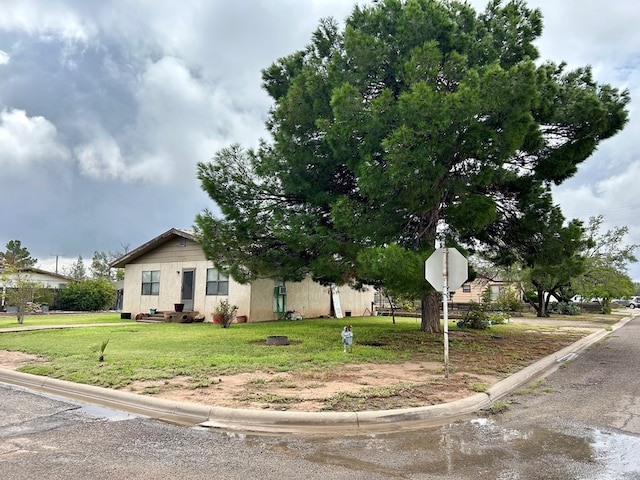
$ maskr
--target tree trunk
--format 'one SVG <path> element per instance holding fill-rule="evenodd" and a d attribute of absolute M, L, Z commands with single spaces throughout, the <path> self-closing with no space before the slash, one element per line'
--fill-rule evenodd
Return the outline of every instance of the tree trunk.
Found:
<path fill-rule="evenodd" d="M 440 305 L 439 305 L 441 296 L 438 292 L 432 291 L 424 293 L 421 302 L 421 331 L 429 333 L 442 333 L 440 318 Z"/>
<path fill-rule="evenodd" d="M 548 302 L 545 301 L 544 289 L 537 287 L 537 304 L 536 309 L 537 317 L 548 317 L 546 306 Z"/>

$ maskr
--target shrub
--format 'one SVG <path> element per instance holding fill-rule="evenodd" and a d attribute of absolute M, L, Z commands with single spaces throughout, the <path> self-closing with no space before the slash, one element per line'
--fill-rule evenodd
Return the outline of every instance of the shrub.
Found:
<path fill-rule="evenodd" d="M 58 297 L 58 304 L 61 309 L 76 311 L 97 311 L 109 308 L 114 304 L 116 296 L 116 288 L 111 282 L 102 278 L 89 280 L 70 282 L 64 289 L 60 290 Z"/>
<path fill-rule="evenodd" d="M 517 292 L 511 288 L 501 289 L 495 302 L 495 307 L 500 310 L 505 311 L 518 311 L 522 308 L 522 303 L 518 296 Z"/>
<path fill-rule="evenodd" d="M 551 313 L 566 315 L 577 315 L 581 313 L 580 306 L 574 303 L 570 302 L 554 302 L 549 304 L 548 311 Z"/>
<path fill-rule="evenodd" d="M 236 305 L 232 305 L 226 300 L 221 300 L 214 310 L 214 317 L 220 317 L 221 321 L 221 326 L 226 329 L 232 322 L 235 319 L 238 308 Z"/>
<path fill-rule="evenodd" d="M 465 328 L 478 329 L 484 329 L 488 328 L 489 324 L 489 317 L 483 305 L 472 301 L 469 304 L 469 310 L 465 314 L 461 323 Z"/>

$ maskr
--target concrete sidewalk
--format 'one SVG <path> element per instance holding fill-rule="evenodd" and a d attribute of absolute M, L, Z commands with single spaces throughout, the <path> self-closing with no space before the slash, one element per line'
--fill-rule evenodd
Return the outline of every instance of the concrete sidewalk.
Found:
<path fill-rule="evenodd" d="M 633 317 L 625 317 L 609 330 L 601 329 L 552 355 L 544 358 L 488 388 L 486 392 L 473 394 L 466 398 L 438 405 L 392 410 L 356 412 L 299 412 L 235 409 L 168 400 L 17 372 L 0 368 L 0 382 L 47 394 L 124 411 L 168 422 L 191 426 L 198 425 L 206 427 L 251 432 L 278 433 L 303 433 L 310 434 L 333 433 L 352 434 L 397 431 L 439 425 L 465 418 L 486 407 L 534 380 L 545 377 L 553 372 L 564 362 L 574 358 L 585 349 L 628 323 Z"/>

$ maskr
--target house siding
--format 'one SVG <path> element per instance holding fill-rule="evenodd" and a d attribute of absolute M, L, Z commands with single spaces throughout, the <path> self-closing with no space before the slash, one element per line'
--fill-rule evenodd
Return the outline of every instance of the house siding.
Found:
<path fill-rule="evenodd" d="M 204 254 L 199 244 L 191 240 L 180 237 L 173 237 L 166 242 L 147 254 L 132 261 L 131 264 L 164 263 L 184 262 L 205 260 Z"/>
<path fill-rule="evenodd" d="M 296 311 L 305 318 L 328 317 L 331 313 L 331 296 L 329 287 L 321 285 L 308 277 L 301 282 L 290 282 L 286 283 L 287 292 L 286 311 Z M 252 288 L 253 292 L 250 309 L 255 320 L 273 320 L 277 319 L 274 302 L 274 288 L 277 284 L 271 279 L 262 279 L 252 282 Z M 347 286 L 343 286 L 339 288 L 340 301 L 343 312 L 349 311 L 354 315 L 361 315 L 368 309 L 367 315 L 370 311 L 375 291 L 371 287 L 363 291 L 356 291 Z"/>
<path fill-rule="evenodd" d="M 258 279 L 245 286 L 229 278 L 229 294 L 224 296 L 206 295 L 206 281 L 207 269 L 213 268 L 212 262 L 208 261 L 198 243 L 177 233 L 169 235 L 173 230 L 161 235 L 156 245 L 153 240 L 139 248 L 140 252 L 136 252 L 115 262 L 116 266 L 125 268 L 122 309 L 132 314 L 147 313 L 153 308 L 159 311 L 174 311 L 174 303 L 181 303 L 182 272 L 186 270 L 194 270 L 194 287 L 193 310 L 205 315 L 207 320 L 211 321 L 212 312 L 220 301 L 225 300 L 238 307 L 237 315 L 246 315 L 249 321 L 268 321 L 277 319 L 274 297 L 274 288 L 276 284 L 273 279 Z M 295 310 L 307 318 L 311 318 L 331 315 L 331 299 L 328 287 L 322 286 L 308 278 L 303 281 L 287 283 L 287 302 L 285 307 L 287 311 Z M 361 293 L 346 287 L 340 287 L 341 304 L 343 312 L 350 311 L 354 315 L 361 315 L 370 306 L 373 299 L 373 288 Z M 160 271 L 159 295 L 141 295 L 142 271 Z"/>
<path fill-rule="evenodd" d="M 135 314 L 148 312 L 152 307 L 160 311 L 173 311 L 175 302 L 179 304 L 182 279 L 182 270 L 191 269 L 195 270 L 194 281 L 194 310 L 210 317 L 216 305 L 223 300 L 239 306 L 238 315 L 245 315 L 250 318 L 251 314 L 249 298 L 251 289 L 250 285 L 242 285 L 229 278 L 229 295 L 206 295 L 206 273 L 208 268 L 213 268 L 211 262 L 204 260 L 182 262 L 176 261 L 164 263 L 141 262 L 127 265 L 125 269 L 125 279 L 123 303 L 123 310 Z M 159 295 L 141 295 L 142 271 L 160 271 Z"/>
<path fill-rule="evenodd" d="M 485 278 L 477 278 L 476 280 L 466 283 L 458 289 L 452 297 L 452 301 L 456 303 L 466 303 L 473 302 L 480 303 L 485 289 L 490 288 L 492 297 L 492 300 L 497 299 L 500 291 L 504 289 L 514 289 L 518 293 L 510 284 L 500 281 L 489 280 Z M 470 291 L 468 293 L 463 291 L 465 285 L 470 287 Z"/>

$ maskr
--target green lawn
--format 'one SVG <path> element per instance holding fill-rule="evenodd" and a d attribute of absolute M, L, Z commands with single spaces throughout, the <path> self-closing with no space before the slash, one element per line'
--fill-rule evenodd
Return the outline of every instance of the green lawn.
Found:
<path fill-rule="evenodd" d="M 43 330 L 0 334 L 0 350 L 20 351 L 42 355 L 51 365 L 22 367 L 21 371 L 83 383 L 113 387 L 120 387 L 134 380 L 160 379 L 183 375 L 206 378 L 217 375 L 260 369 L 275 371 L 329 367 L 347 362 L 391 362 L 407 358 L 418 350 L 428 351 L 442 341 L 418 331 L 417 319 L 398 319 L 394 326 L 389 317 L 365 317 L 349 319 L 354 327 L 356 345 L 352 354 L 343 355 L 340 333 L 346 320 L 329 319 L 239 324 L 233 324 L 228 330 L 209 323 L 177 324 L 173 323 L 141 324 L 133 322 L 129 325 L 59 330 Z M 271 335 L 287 335 L 291 344 L 286 346 L 268 346 L 265 339 Z M 104 363 L 97 362 L 97 355 L 90 347 L 108 339 Z M 412 349 L 403 347 L 413 343 Z"/>
<path fill-rule="evenodd" d="M 53 314 L 29 315 L 24 317 L 24 324 L 17 324 L 17 317 L 13 315 L 0 316 L 0 328 L 7 328 L 51 325 L 74 324 L 108 323 L 125 322 L 129 320 L 121 320 L 119 313 L 93 313 L 89 314 Z"/>
<path fill-rule="evenodd" d="M 21 351 L 39 355 L 48 363 L 23 366 L 20 371 L 76 382 L 118 388 L 137 380 L 169 379 L 179 375 L 189 376 L 205 385 L 222 375 L 246 371 L 264 370 L 273 372 L 318 369 L 328 370 L 343 363 L 396 362 L 417 357 L 426 361 L 443 361 L 443 336 L 419 332 L 419 320 L 414 318 L 397 318 L 395 326 L 389 317 L 355 317 L 348 319 L 311 319 L 296 321 L 234 324 L 228 329 L 209 323 L 177 324 L 173 323 L 143 324 L 132 322 L 128 325 L 28 331 L 0 334 L 0 350 Z M 480 372 L 487 370 L 514 371 L 537 357 L 551 353 L 583 336 L 579 334 L 549 335 L 541 332 L 532 334 L 537 328 L 531 325 L 496 325 L 484 331 L 465 330 L 456 336 L 455 319 L 450 324 L 450 353 L 456 368 L 472 368 Z M 54 316 L 28 317 L 26 325 L 45 320 L 54 323 L 70 323 L 71 319 L 83 323 L 121 320 L 117 314 L 72 317 L 64 316 L 56 321 Z M 353 324 L 354 336 L 354 353 L 343 355 L 340 333 L 346 322 Z M 286 346 L 267 346 L 266 337 L 272 335 L 286 335 L 291 343 Z M 110 341 L 105 351 L 105 362 L 98 362 L 98 354 L 90 348 L 106 340 Z M 542 330 L 553 329 L 547 325 Z"/>

